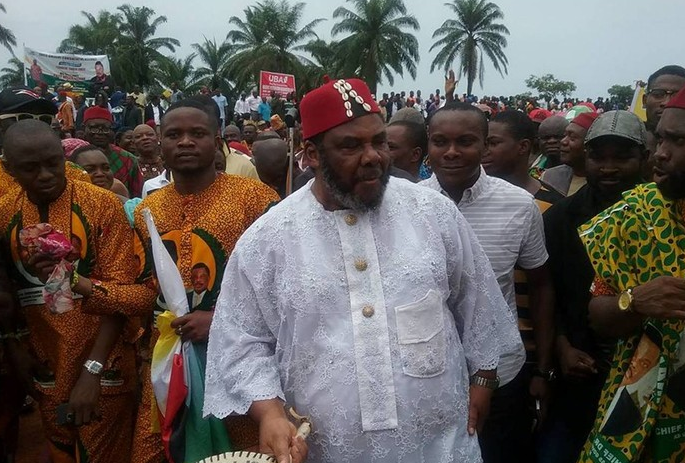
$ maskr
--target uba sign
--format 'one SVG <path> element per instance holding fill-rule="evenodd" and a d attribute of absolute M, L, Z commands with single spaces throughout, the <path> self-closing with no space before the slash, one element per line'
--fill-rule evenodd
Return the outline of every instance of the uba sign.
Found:
<path fill-rule="evenodd" d="M 296 91 L 295 79 L 294 75 L 277 73 L 268 71 L 260 71 L 260 97 L 270 97 L 272 90 L 279 94 L 284 100 L 287 94 Z"/>

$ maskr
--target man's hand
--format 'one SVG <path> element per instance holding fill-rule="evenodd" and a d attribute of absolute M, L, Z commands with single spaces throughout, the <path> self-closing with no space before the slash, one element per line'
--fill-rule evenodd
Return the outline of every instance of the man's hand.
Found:
<path fill-rule="evenodd" d="M 535 375 L 530 381 L 529 390 L 529 394 L 535 399 L 540 401 L 540 411 L 536 410 L 539 422 L 543 422 L 546 418 L 549 406 L 549 398 L 550 390 L 548 382 L 545 379 Z"/>
<path fill-rule="evenodd" d="M 260 452 L 262 453 L 274 455 L 278 463 L 301 463 L 306 460 L 308 449 L 306 442 L 302 438 L 296 437 L 297 429 L 287 418 L 283 406 L 283 402 L 279 399 L 268 399 L 270 400 L 254 401 L 248 413 L 260 425 Z"/>
<path fill-rule="evenodd" d="M 445 77 L 445 94 L 446 100 L 451 101 L 454 99 L 453 96 L 457 86 L 458 82 L 456 78 L 453 70 L 450 70 Z"/>
<path fill-rule="evenodd" d="M 28 266 L 34 270 L 36 275 L 42 283 L 45 283 L 54 270 L 55 266 L 61 261 L 45 254 L 37 253 L 31 256 L 28 260 Z"/>
<path fill-rule="evenodd" d="M 559 357 L 562 373 L 566 377 L 573 377 L 583 379 L 597 373 L 596 364 L 595 360 L 588 354 L 571 346 L 569 343 L 565 343 L 561 348 L 559 353 Z"/>
<path fill-rule="evenodd" d="M 468 429 L 469 435 L 473 436 L 477 431 L 480 432 L 489 413 L 491 399 L 493 392 L 493 390 L 482 386 L 472 385 L 469 391 L 469 404 Z"/>
<path fill-rule="evenodd" d="M 93 420 L 100 417 L 100 413 L 98 409 L 98 403 L 101 390 L 100 379 L 100 375 L 94 375 L 84 370 L 81 374 L 76 384 L 72 390 L 69 401 L 69 413 L 74 413 L 74 426 L 79 426 L 90 423 Z"/>
<path fill-rule="evenodd" d="M 299 463 L 304 462 L 308 451 L 307 445 L 303 438 L 296 437 L 296 428 L 285 416 L 279 417 L 267 417 L 260 424 L 260 452 L 263 453 L 274 455 L 278 463 Z"/>
<path fill-rule="evenodd" d="M 212 311 L 207 311 L 197 310 L 193 312 L 173 320 L 170 325 L 181 337 L 183 341 L 190 341 L 195 343 L 207 341 L 214 312 Z"/>
<path fill-rule="evenodd" d="M 678 278 L 667 276 L 661 276 L 649 282 L 636 287 L 632 291 L 633 301 L 632 308 L 636 313 L 648 317 L 662 319 L 685 319 L 685 279 Z"/>

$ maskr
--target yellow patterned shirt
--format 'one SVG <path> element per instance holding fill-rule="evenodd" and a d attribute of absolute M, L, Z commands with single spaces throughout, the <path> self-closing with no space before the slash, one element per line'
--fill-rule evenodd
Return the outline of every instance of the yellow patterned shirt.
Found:
<path fill-rule="evenodd" d="M 134 216 L 134 225 L 136 233 L 136 253 L 139 257 L 141 278 L 146 281 L 152 278 L 152 258 L 149 235 L 140 211 L 146 208 L 150 209 L 160 235 L 171 256 L 176 262 L 185 286 L 190 310 L 212 310 L 219 292 L 225 266 L 229 256 L 241 234 L 279 198 L 274 191 L 259 181 L 249 178 L 225 174 L 219 174 L 213 184 L 201 193 L 193 195 L 180 195 L 172 184 L 162 188 L 146 198 L 136 209 Z M 164 311 L 164 304 L 158 299 L 156 312 Z"/>
<path fill-rule="evenodd" d="M 55 395 L 61 400 L 69 400 L 69 395 L 81 372 L 83 363 L 87 360 L 99 327 L 99 314 L 124 314 L 132 321 L 127 327 L 127 331 L 117 342 L 106 363 L 102 381 L 103 394 L 113 394 L 132 390 L 136 383 L 135 359 L 132 341 L 136 334 L 136 326 L 133 317 L 144 315 L 154 301 L 155 291 L 135 283 L 137 267 L 133 248 L 133 234 L 120 203 L 114 194 L 89 183 L 67 180 L 67 186 L 60 197 L 49 205 L 48 221 L 52 226 L 70 238 L 75 250 L 76 268 L 80 275 L 100 281 L 102 285 L 86 298 L 74 298 L 74 309 L 61 314 L 52 314 L 44 304 L 42 297 L 42 284 L 28 264 L 28 251 L 20 244 L 18 236 L 21 229 L 42 222 L 37 206 L 30 201 L 22 189 L 13 189 L 0 199 L 0 228 L 3 250 L 9 258 L 8 272 L 12 280 L 29 329 L 29 343 L 35 354 L 52 373 L 46 377 L 37 379 L 43 393 Z"/>

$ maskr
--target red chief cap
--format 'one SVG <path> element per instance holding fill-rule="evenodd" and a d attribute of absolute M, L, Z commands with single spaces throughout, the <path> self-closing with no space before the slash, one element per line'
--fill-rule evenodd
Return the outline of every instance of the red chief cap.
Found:
<path fill-rule="evenodd" d="M 665 108 L 685 109 L 685 87 L 680 90 L 677 94 L 670 99 L 666 105 Z"/>
<path fill-rule="evenodd" d="M 92 106 L 87 109 L 84 113 L 83 123 L 84 124 L 90 120 L 95 119 L 103 119 L 108 121 L 113 122 L 112 116 L 109 110 L 100 106 Z"/>
<path fill-rule="evenodd" d="M 540 123 L 542 122 L 553 115 L 550 111 L 540 108 L 536 108 L 529 112 L 529 117 L 533 122 Z"/>
<path fill-rule="evenodd" d="M 357 79 L 340 79 L 335 81 L 331 81 L 305 95 L 300 104 L 300 113 L 302 124 L 302 137 L 306 140 L 359 117 L 374 113 L 380 113 L 380 109 L 374 100 L 368 87 L 364 81 Z"/>
<path fill-rule="evenodd" d="M 586 130 L 589 130 L 593 123 L 598 117 L 598 113 L 594 112 L 585 112 L 587 113 L 582 113 L 575 117 L 571 122 L 582 127 Z"/>

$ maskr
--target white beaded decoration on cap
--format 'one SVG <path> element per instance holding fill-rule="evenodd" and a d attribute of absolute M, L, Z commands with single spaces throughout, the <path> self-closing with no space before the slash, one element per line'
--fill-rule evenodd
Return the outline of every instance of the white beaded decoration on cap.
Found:
<path fill-rule="evenodd" d="M 332 85 L 339 92 L 344 103 L 344 106 L 346 110 L 346 114 L 348 118 L 352 118 L 354 116 L 351 103 L 350 98 L 359 103 L 366 112 L 371 112 L 372 108 L 369 104 L 365 102 L 363 98 L 353 89 L 351 84 L 342 79 L 340 79 Z"/>

